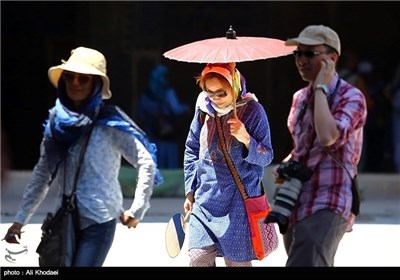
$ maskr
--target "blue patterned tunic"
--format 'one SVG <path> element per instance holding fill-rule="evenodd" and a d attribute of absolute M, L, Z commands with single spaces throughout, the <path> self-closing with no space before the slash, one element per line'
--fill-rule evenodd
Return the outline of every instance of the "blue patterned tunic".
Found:
<path fill-rule="evenodd" d="M 216 243 L 218 255 L 233 261 L 243 262 L 257 259 L 253 252 L 247 218 L 245 212 L 243 200 L 229 169 L 218 142 L 218 136 L 213 108 L 206 104 L 207 99 L 204 93 L 200 93 L 196 106 L 196 111 L 185 145 L 184 161 L 185 193 L 194 192 L 194 202 L 189 224 L 189 248 L 203 248 Z M 228 120 L 233 117 L 233 110 L 224 115 L 220 115 L 222 123 L 224 134 L 229 152 L 249 196 L 257 196 L 261 194 L 260 184 L 264 174 L 265 167 L 270 164 L 273 158 L 273 151 L 271 143 L 269 122 L 265 110 L 253 94 L 247 94 L 243 100 L 237 103 L 237 116 L 244 124 L 251 137 L 249 149 L 230 134 Z M 204 123 L 200 120 L 200 111 L 206 112 Z"/>

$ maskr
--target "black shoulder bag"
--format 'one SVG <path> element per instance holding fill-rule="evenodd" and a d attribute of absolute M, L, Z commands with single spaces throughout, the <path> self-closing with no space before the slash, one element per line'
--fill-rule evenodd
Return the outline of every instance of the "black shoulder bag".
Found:
<path fill-rule="evenodd" d="M 79 161 L 74 180 L 74 183 L 71 195 L 67 195 L 65 192 L 65 183 L 62 205 L 56 212 L 54 216 L 53 213 L 48 213 L 41 227 L 42 233 L 41 240 L 36 250 L 39 256 L 39 267 L 67 267 L 71 266 L 75 252 L 75 245 L 76 233 L 79 229 L 79 217 L 78 210 L 75 203 L 76 195 L 76 187 L 84 156 L 93 127 L 93 125 L 86 135 L 80 154 Z M 65 180 L 65 171 L 64 173 L 64 182 Z"/>

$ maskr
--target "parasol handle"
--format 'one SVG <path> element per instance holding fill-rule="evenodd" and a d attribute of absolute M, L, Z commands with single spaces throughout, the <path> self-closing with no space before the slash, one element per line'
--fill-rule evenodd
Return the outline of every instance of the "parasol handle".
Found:
<path fill-rule="evenodd" d="M 233 105 L 234 117 L 237 118 L 236 100 L 237 96 L 236 98 L 235 89 L 236 91 L 235 86 L 235 62 L 231 63 L 230 63 L 232 70 L 231 68 L 232 78 L 232 83 L 233 87 L 232 85 L 233 91 Z"/>
<path fill-rule="evenodd" d="M 235 62 L 231 62 L 233 63 L 230 63 L 232 69 L 231 70 L 232 76 L 233 94 L 233 105 L 234 117 L 237 118 L 236 102 L 235 87 Z M 231 25 L 226 33 L 226 38 L 229 39 L 236 39 L 236 32 L 232 27 L 232 25 Z"/>

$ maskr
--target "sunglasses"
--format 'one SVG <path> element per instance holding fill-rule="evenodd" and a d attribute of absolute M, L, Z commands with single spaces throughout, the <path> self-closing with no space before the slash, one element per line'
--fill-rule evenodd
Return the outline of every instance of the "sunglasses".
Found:
<path fill-rule="evenodd" d="M 216 93 L 210 92 L 205 90 L 206 93 L 209 98 L 217 97 L 222 98 L 227 96 L 228 95 L 227 91 L 222 91 L 214 92 Z"/>
<path fill-rule="evenodd" d="M 85 74 L 75 73 L 68 71 L 64 71 L 62 76 L 65 82 L 70 83 L 71 83 L 75 80 L 75 76 L 77 78 L 79 83 L 83 85 L 84 84 L 86 84 L 92 80 L 92 76 L 90 75 Z"/>
<path fill-rule="evenodd" d="M 304 56 L 307 58 L 313 58 L 314 56 L 324 54 L 328 52 L 320 52 L 308 50 L 304 51 L 294 50 L 293 53 L 294 57 L 297 58 Z"/>

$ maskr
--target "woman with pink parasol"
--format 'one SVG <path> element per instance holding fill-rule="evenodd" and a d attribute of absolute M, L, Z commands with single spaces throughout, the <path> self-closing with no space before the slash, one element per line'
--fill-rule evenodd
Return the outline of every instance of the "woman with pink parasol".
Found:
<path fill-rule="evenodd" d="M 262 190 L 261 185 L 265 167 L 271 163 L 274 155 L 271 142 L 269 121 L 265 109 L 258 101 L 256 95 L 247 91 L 245 78 L 236 67 L 236 62 L 276 57 L 289 54 L 294 49 L 284 45 L 284 41 L 274 39 L 254 37 L 236 37 L 236 33 L 231 27 L 225 37 L 199 41 L 166 52 L 163 56 L 181 61 L 207 63 L 196 80 L 201 90 L 196 103 L 195 112 L 185 144 L 184 163 L 185 197 L 184 208 L 186 213 L 190 212 L 188 243 L 190 266 L 215 266 L 216 257 L 223 256 L 226 266 L 252 266 L 252 261 L 258 259 L 254 252 L 244 202 L 233 175 L 228 165 L 221 146 L 222 142 L 226 144 L 226 149 L 233 163 L 249 197 L 261 196 Z"/>
<path fill-rule="evenodd" d="M 261 196 L 260 184 L 262 180 L 265 167 L 271 163 L 273 156 L 269 124 L 266 112 L 254 94 L 247 92 L 244 78 L 235 67 L 232 73 L 230 64 L 208 64 L 203 70 L 197 81 L 202 91 L 199 95 L 196 104 L 196 110 L 185 145 L 184 162 L 185 191 L 186 197 L 184 204 L 185 211 L 191 211 L 189 227 L 189 247 L 190 266 L 214 266 L 216 257 L 223 256 L 226 266 L 251 266 L 251 261 L 257 259 L 253 251 L 249 227 L 243 200 L 221 150 L 217 129 L 217 119 L 221 120 L 223 133 L 231 157 L 249 196 Z M 237 119 L 233 111 L 236 102 Z"/>

